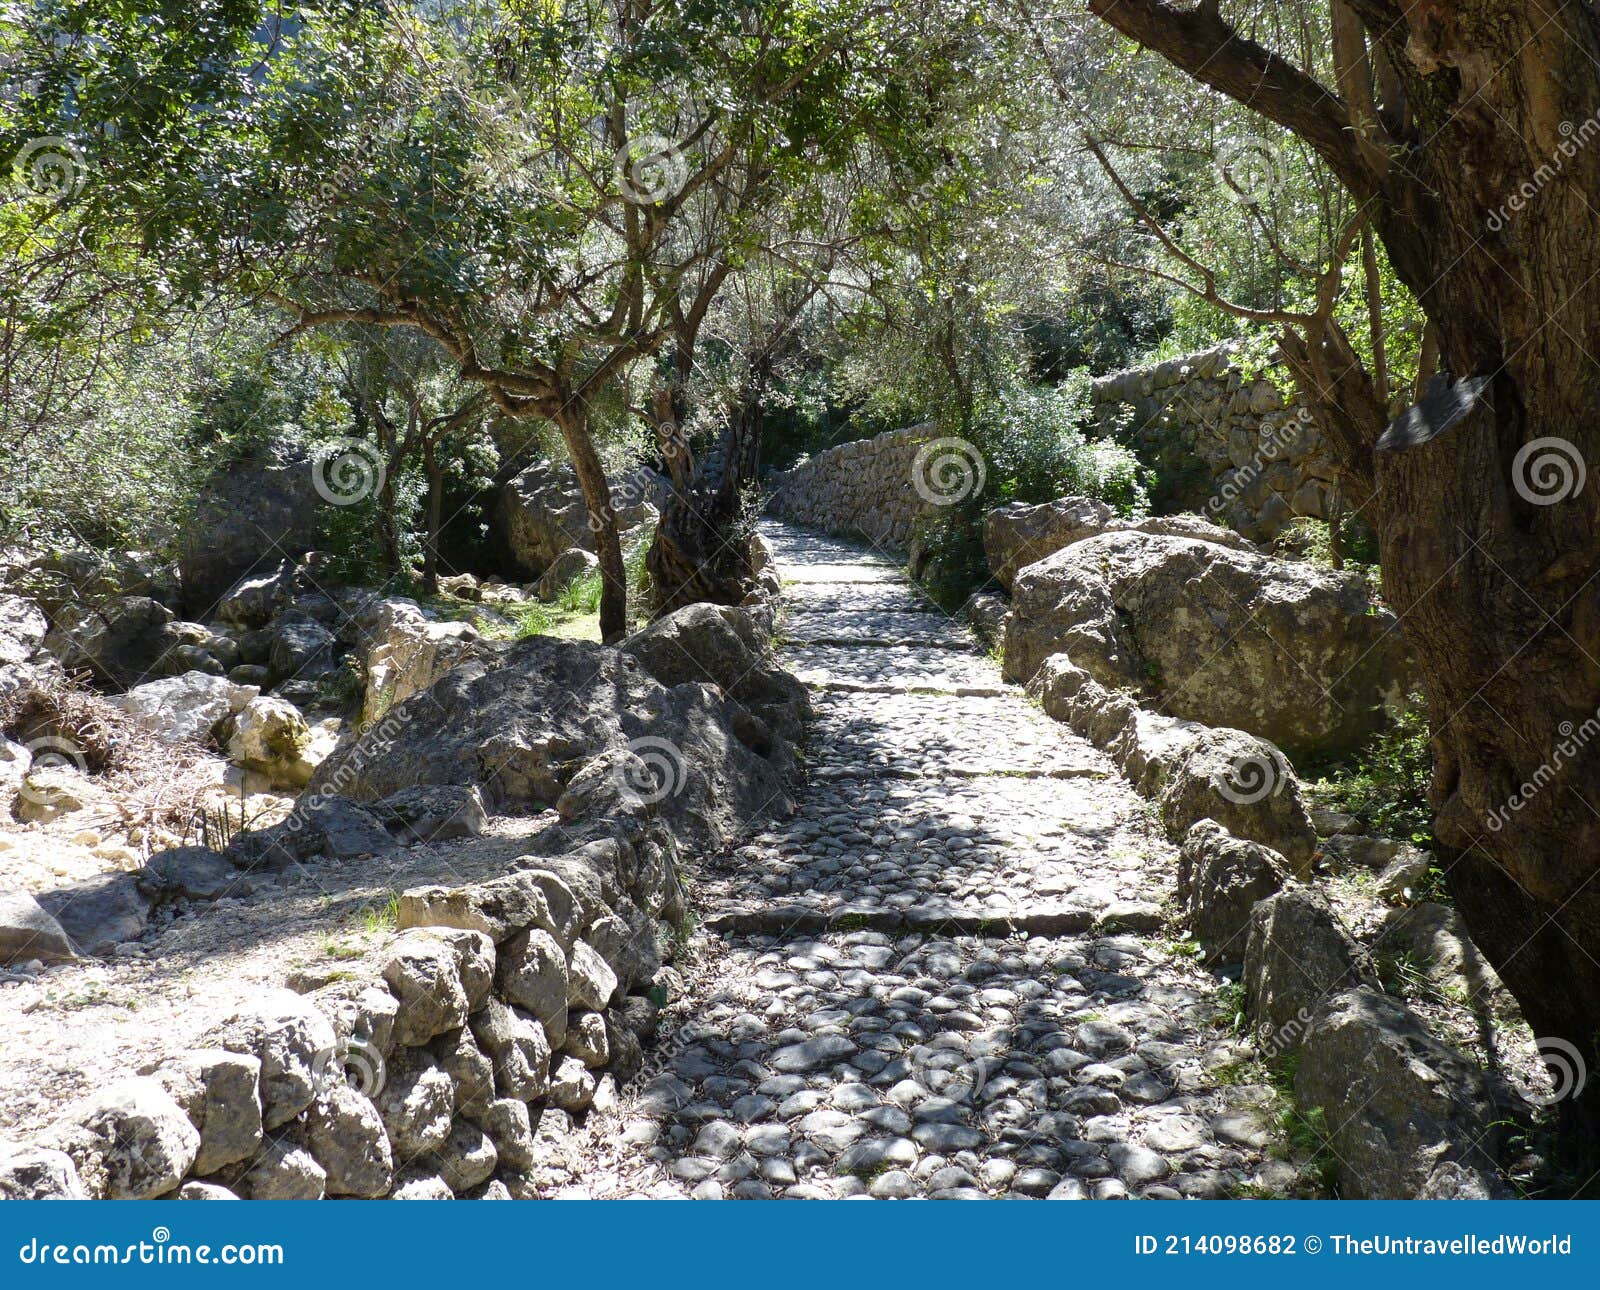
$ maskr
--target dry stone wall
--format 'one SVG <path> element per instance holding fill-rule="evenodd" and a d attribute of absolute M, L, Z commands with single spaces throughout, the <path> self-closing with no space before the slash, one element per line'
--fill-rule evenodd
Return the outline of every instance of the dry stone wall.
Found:
<path fill-rule="evenodd" d="M 915 486 L 919 451 L 938 435 L 931 422 L 828 448 L 800 465 L 773 478 L 775 494 L 771 509 L 775 517 L 845 536 L 864 538 L 880 549 L 902 554 L 908 551 L 918 516 L 929 504 Z"/>
<path fill-rule="evenodd" d="M 1196 511 L 1255 540 L 1271 540 L 1294 517 L 1327 518 L 1337 504 L 1334 472 L 1326 454 L 1321 430 L 1304 407 L 1285 401 L 1275 384 L 1264 377 L 1248 377 L 1237 364 L 1235 346 L 1225 346 L 1104 377 L 1093 383 L 1093 411 L 1102 435 L 1114 433 L 1159 475 L 1158 508 L 1163 512 Z"/>
<path fill-rule="evenodd" d="M 804 689 L 763 652 L 771 607 L 740 610 L 694 605 L 630 642 L 629 653 L 538 637 L 509 652 L 497 669 L 477 660 L 403 703 L 383 722 L 334 755 L 330 776 L 311 785 L 290 822 L 236 839 L 237 855 L 203 855 L 223 869 L 273 870 L 275 850 L 288 862 L 320 809 L 345 801 L 323 791 L 338 788 L 371 798 L 361 774 L 396 773 L 434 814 L 464 800 L 553 806 L 555 820 L 503 874 L 473 884 L 411 887 L 397 897 L 395 938 L 362 972 L 290 977 L 291 988 L 264 989 L 178 1054 L 153 1063 L 81 1101 L 30 1143 L 0 1143 L 0 1199 L 76 1197 L 122 1199 L 533 1198 L 545 1193 L 540 1163 L 559 1150 L 571 1117 L 603 1109 L 641 1065 L 659 1007 L 677 983 L 666 961 L 687 913 L 677 874 L 681 849 L 712 849 L 768 810 L 782 812 L 790 757 L 783 732 L 796 731 L 807 715 Z M 679 656 L 702 661 L 729 687 L 655 679 Z M 494 783 L 457 783 L 456 771 L 475 775 L 495 753 Z M 437 843 L 460 835 L 440 827 L 425 831 Z"/>
<path fill-rule="evenodd" d="M 398 900 L 398 934 L 374 979 L 338 981 L 311 992 L 268 990 L 219 1026 L 204 1047 L 110 1086 L 67 1114 L 34 1145 L 0 1147 L 0 1197 L 251 1199 L 533 1197 L 538 1144 L 555 1120 L 607 1104 L 618 1082 L 636 1071 L 657 1010 L 648 992 L 662 965 L 657 917 L 682 912 L 673 865 L 659 839 L 618 835 L 554 856 L 528 856 L 515 871 L 478 885 L 408 889 Z"/>

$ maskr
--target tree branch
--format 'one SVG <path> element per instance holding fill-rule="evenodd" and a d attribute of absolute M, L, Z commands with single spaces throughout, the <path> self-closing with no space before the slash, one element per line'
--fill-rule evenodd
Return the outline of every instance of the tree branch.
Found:
<path fill-rule="evenodd" d="M 1184 10 L 1158 0 L 1087 0 L 1089 10 L 1127 37 L 1154 50 L 1185 73 L 1287 129 L 1310 145 L 1361 201 L 1376 193 L 1380 181 L 1360 155 L 1347 106 L 1337 95 L 1289 61 L 1256 42 L 1241 36 L 1208 5 Z"/>

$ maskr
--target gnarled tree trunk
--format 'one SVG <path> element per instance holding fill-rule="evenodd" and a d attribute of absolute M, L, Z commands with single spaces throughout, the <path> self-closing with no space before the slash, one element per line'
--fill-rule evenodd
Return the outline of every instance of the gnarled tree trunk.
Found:
<path fill-rule="evenodd" d="M 1234 97 L 1309 142 L 1370 213 L 1398 275 L 1419 297 L 1437 332 L 1445 379 L 1389 434 L 1371 381 L 1339 334 L 1291 336 L 1285 348 L 1304 394 L 1317 406 L 1356 502 L 1381 536 L 1385 591 L 1422 666 L 1433 724 L 1435 824 L 1450 889 L 1480 946 L 1518 999 L 1556 1074 L 1580 1062 L 1588 1082 L 1557 1081 L 1567 1146 L 1591 1162 L 1600 1154 L 1600 551 L 1600 489 L 1584 486 L 1587 468 L 1600 462 L 1600 42 L 1593 6 L 1571 2 L 1344 0 L 1364 24 L 1384 100 L 1371 130 L 1345 100 L 1289 63 L 1234 32 L 1211 5 L 1183 9 L 1157 0 L 1089 0 L 1089 9 L 1204 83 Z"/>
<path fill-rule="evenodd" d="M 687 444 L 666 442 L 670 433 L 682 439 L 679 420 L 657 424 L 673 479 L 673 494 L 664 510 L 647 558 L 654 608 L 660 614 L 697 602 L 740 605 L 754 584 L 749 533 L 744 529 L 743 488 L 756 475 L 764 426 L 764 379 L 756 378 L 746 388 L 725 436 L 723 479 L 714 483 L 706 479 L 688 454 Z"/>
<path fill-rule="evenodd" d="M 627 634 L 626 573 L 621 551 L 620 530 L 603 464 L 587 430 L 586 411 L 579 402 L 573 402 L 555 417 L 583 494 L 590 527 L 594 533 L 602 583 L 600 610 L 600 630 L 603 643 L 610 644 L 618 642 Z"/>

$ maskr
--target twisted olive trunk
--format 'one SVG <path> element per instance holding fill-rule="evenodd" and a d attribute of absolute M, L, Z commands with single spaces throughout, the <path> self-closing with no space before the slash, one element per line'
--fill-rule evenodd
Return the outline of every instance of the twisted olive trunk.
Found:
<path fill-rule="evenodd" d="M 575 400 L 555 418 L 579 482 L 594 535 L 602 583 L 600 610 L 600 630 L 603 643 L 614 644 L 627 635 L 626 573 L 621 550 L 620 531 L 603 465 L 588 430 L 587 410 Z"/>
<path fill-rule="evenodd" d="M 1588 1165 L 1600 1159 L 1600 681 L 1600 491 L 1585 476 L 1600 460 L 1600 366 L 1594 350 L 1600 319 L 1600 31 L 1590 5 L 1483 0 L 1399 5 L 1391 0 L 1342 0 L 1362 22 L 1383 98 L 1377 123 L 1282 57 L 1239 35 L 1211 7 L 1183 8 L 1156 0 L 1088 0 L 1092 11 L 1204 83 L 1246 104 L 1307 142 L 1368 211 L 1398 276 L 1416 293 L 1434 327 L 1446 378 L 1386 436 L 1386 410 L 1344 336 L 1331 329 L 1286 337 L 1285 352 L 1304 395 L 1318 411 L 1353 500 L 1380 535 L 1385 593 L 1419 662 L 1432 716 L 1436 833 L 1449 887 L 1476 941 L 1517 998 L 1556 1075 L 1573 1056 L 1589 1078 L 1557 1104 L 1566 1148 Z"/>

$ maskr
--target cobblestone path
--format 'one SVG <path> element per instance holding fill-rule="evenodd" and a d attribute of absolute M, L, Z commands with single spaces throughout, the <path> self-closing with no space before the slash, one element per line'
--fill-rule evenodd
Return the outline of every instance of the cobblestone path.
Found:
<path fill-rule="evenodd" d="M 1233 997 L 1168 938 L 1162 904 L 1175 886 L 1175 855 L 1149 809 L 1097 750 L 1032 707 L 963 628 L 928 604 L 893 564 L 846 544 L 775 524 L 765 529 L 786 580 L 785 659 L 812 689 L 817 716 L 807 751 L 809 779 L 798 813 L 693 877 L 701 927 L 683 964 L 685 995 L 665 1012 L 643 1074 L 631 1083 L 584 1150 L 582 1189 L 590 1194 L 713 1198 L 904 1197 L 1170 1198 L 1289 1194 L 1300 1185 L 1297 1167 L 1282 1157 L 1276 1092 L 1249 1079 L 1248 1049 L 1233 1035 Z"/>

